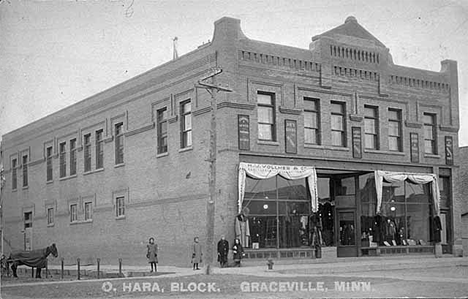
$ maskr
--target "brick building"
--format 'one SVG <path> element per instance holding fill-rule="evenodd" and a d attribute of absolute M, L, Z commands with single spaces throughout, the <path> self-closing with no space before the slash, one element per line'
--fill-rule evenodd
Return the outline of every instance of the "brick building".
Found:
<path fill-rule="evenodd" d="M 210 96 L 206 90 L 195 88 L 196 83 L 216 65 L 224 71 L 215 77 L 216 82 L 228 85 L 234 92 L 217 94 L 217 134 L 215 240 L 224 233 L 230 241 L 239 233 L 250 258 L 311 256 L 314 226 L 321 232 L 324 254 L 341 257 L 377 254 L 434 253 L 440 243 L 445 253 L 462 254 L 460 199 L 456 188 L 458 180 L 458 90 L 456 61 L 444 60 L 440 73 L 395 65 L 387 48 L 359 24 L 354 17 L 349 17 L 344 24 L 313 38 L 308 50 L 247 39 L 241 31 L 239 19 L 225 18 L 216 21 L 213 40 L 190 53 L 3 136 L 4 163 L 7 180 L 4 192 L 5 251 L 21 248 L 41 248 L 55 241 L 61 256 L 70 261 L 78 257 L 87 264 L 99 257 L 106 263 L 118 258 L 144 264 L 147 239 L 153 236 L 160 245 L 160 263 L 186 265 L 190 262 L 189 248 L 194 236 L 206 241 L 206 213 L 209 196 Z M 434 216 L 441 216 L 441 243 L 433 238 Z"/>

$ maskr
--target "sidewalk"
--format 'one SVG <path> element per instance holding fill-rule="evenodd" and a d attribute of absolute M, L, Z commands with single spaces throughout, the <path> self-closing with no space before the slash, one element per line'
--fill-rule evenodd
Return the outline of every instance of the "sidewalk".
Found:
<path fill-rule="evenodd" d="M 451 255 L 447 255 L 441 258 L 436 258 L 432 255 L 417 256 L 409 255 L 400 255 L 402 256 L 338 258 L 332 260 L 310 259 L 292 259 L 274 260 L 273 270 L 267 270 L 266 260 L 244 260 L 241 268 L 219 268 L 217 262 L 212 268 L 212 273 L 217 274 L 227 274 L 248 275 L 268 277 L 283 276 L 317 275 L 320 274 L 340 274 L 367 271 L 434 268 L 460 266 L 468 266 L 468 257 L 454 257 Z M 122 275 L 120 275 L 118 266 L 114 265 L 100 265 L 100 278 L 133 277 L 153 276 L 162 277 L 177 277 L 204 274 L 204 270 L 194 271 L 190 267 L 158 266 L 158 274 L 150 273 L 149 266 L 136 266 L 122 265 Z M 97 278 L 97 265 L 80 266 L 80 277 Z M 68 265 L 64 267 L 66 276 L 77 276 L 77 265 Z M 61 275 L 61 267 L 56 265 L 49 266 L 49 272 L 55 276 Z"/>

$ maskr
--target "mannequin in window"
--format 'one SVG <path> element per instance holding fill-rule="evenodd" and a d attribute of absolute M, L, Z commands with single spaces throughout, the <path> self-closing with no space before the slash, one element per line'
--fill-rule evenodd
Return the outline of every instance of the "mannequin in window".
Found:
<path fill-rule="evenodd" d="M 249 213 L 249 208 L 245 207 L 240 214 L 237 215 L 235 219 L 235 230 L 236 238 L 238 238 L 243 247 L 249 247 L 250 241 L 250 234 L 249 221 L 247 217 Z"/>
<path fill-rule="evenodd" d="M 388 218 L 386 222 L 385 228 L 386 236 L 386 240 L 389 244 L 393 245 L 397 243 L 395 243 L 396 227 L 395 223 L 392 219 Z"/>

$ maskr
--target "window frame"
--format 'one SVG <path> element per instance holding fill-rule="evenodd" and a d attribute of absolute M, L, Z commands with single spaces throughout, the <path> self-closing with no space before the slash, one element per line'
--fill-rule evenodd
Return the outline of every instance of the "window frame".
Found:
<path fill-rule="evenodd" d="M 364 142 L 366 149 L 375 150 L 380 150 L 380 145 L 379 138 L 380 140 L 379 128 L 380 130 L 379 121 L 379 111 L 377 106 L 364 105 Z M 368 144 L 368 138 L 372 138 L 373 142 L 373 146 Z M 372 122 L 373 124 L 372 128 L 374 132 L 368 130 Z M 367 114 L 372 110 L 372 115 Z"/>
<path fill-rule="evenodd" d="M 24 188 L 28 187 L 29 183 L 28 176 L 28 156 L 27 154 L 22 156 L 22 167 L 23 181 L 23 185 L 22 183 L 23 188 Z"/>
<path fill-rule="evenodd" d="M 91 201 L 86 201 L 88 202 L 84 202 L 83 210 L 84 212 L 84 221 L 92 221 L 93 219 L 93 206 Z M 89 208 L 89 209 L 86 208 L 90 207 Z"/>
<path fill-rule="evenodd" d="M 257 119 L 258 141 L 268 141 L 273 142 L 277 141 L 277 134 L 276 129 L 277 131 L 276 112 L 276 94 L 273 92 L 269 92 L 257 90 Z M 260 111 L 264 109 L 269 109 L 266 111 L 271 111 L 272 119 L 272 123 L 266 122 L 260 122 Z M 261 138 L 260 133 L 261 131 L 260 126 L 268 126 L 271 134 L 271 138 L 267 139 Z M 269 96 L 271 100 L 269 104 L 259 102 L 259 95 Z"/>
<path fill-rule="evenodd" d="M 125 216 L 125 196 L 116 196 L 115 199 L 115 217 L 118 218 L 124 218 Z"/>
<path fill-rule="evenodd" d="M 76 138 L 69 140 L 70 154 L 69 158 L 70 160 L 70 176 L 76 175 L 77 171 L 77 164 L 76 149 L 77 151 L 76 144 Z"/>
<path fill-rule="evenodd" d="M 55 223 L 55 212 L 53 207 L 48 207 L 47 210 L 47 225 L 49 226 L 53 226 Z"/>
<path fill-rule="evenodd" d="M 167 107 L 163 107 L 165 108 L 158 109 L 156 113 L 157 133 L 157 154 L 163 154 L 168 152 L 168 146 L 167 141 L 168 143 L 167 129 L 168 123 L 167 114 L 168 112 Z"/>
<path fill-rule="evenodd" d="M 347 136 L 346 132 L 347 128 L 346 119 L 346 102 L 338 101 L 330 101 L 330 104 L 331 108 L 335 105 L 339 105 L 341 109 L 341 113 L 334 112 L 332 108 L 330 113 L 331 119 L 331 144 L 332 146 L 341 147 L 346 147 L 347 141 Z M 341 119 L 342 124 L 342 128 L 341 130 L 337 130 L 333 128 L 333 116 L 339 116 Z M 335 132 L 339 132 L 341 136 L 341 143 L 340 145 L 336 144 L 333 143 L 333 133 Z"/>
<path fill-rule="evenodd" d="M 321 143 L 321 128 L 320 107 L 320 100 L 315 98 L 305 97 L 304 98 L 304 144 L 311 145 L 320 145 Z M 317 127 L 310 127 L 306 126 L 306 121 L 305 121 L 307 113 L 308 114 L 316 115 L 315 116 L 315 126 Z M 306 138 L 307 134 L 306 133 L 307 129 L 315 132 L 315 142 L 309 142 Z M 313 109 L 306 104 L 308 102 L 312 102 L 315 104 L 314 105 Z"/>
<path fill-rule="evenodd" d="M 104 151 L 103 144 L 104 146 L 103 137 L 103 129 L 102 129 L 95 131 L 95 152 L 96 158 L 95 156 L 96 162 L 96 169 L 103 169 L 104 167 Z"/>
<path fill-rule="evenodd" d="M 73 203 L 69 205 L 70 211 L 70 223 L 74 223 L 78 222 L 78 205 L 77 203 Z"/>
<path fill-rule="evenodd" d="M 52 146 L 50 146 L 46 148 L 46 181 L 48 182 L 53 181 L 53 150 Z"/>
<path fill-rule="evenodd" d="M 389 124 L 389 128 L 391 127 L 390 124 L 395 122 L 398 126 L 398 135 L 392 135 L 389 130 L 388 136 L 389 140 L 388 139 L 389 149 L 390 151 L 401 152 L 403 151 L 402 140 L 402 110 L 400 109 L 388 108 L 389 115 L 388 120 Z M 391 138 L 395 138 L 397 143 L 397 149 L 393 149 L 390 147 L 391 141 L 390 143 Z M 395 112 L 397 116 L 397 118 L 391 118 L 391 113 L 389 112 Z"/>
<path fill-rule="evenodd" d="M 84 172 L 90 172 L 92 169 L 92 164 L 91 143 L 91 133 L 89 133 L 84 135 L 83 145 L 84 165 Z"/>
<path fill-rule="evenodd" d="M 438 147 L 437 142 L 437 114 L 433 113 L 423 113 L 424 136 L 424 153 L 430 155 L 436 155 L 438 154 L 437 147 Z M 432 138 L 428 138 L 427 134 L 428 130 L 429 129 L 431 130 Z M 426 117 L 431 117 L 431 122 L 426 122 Z M 428 142 L 430 142 L 430 147 L 428 147 Z M 427 150 L 429 149 L 430 151 Z"/>
<path fill-rule="evenodd" d="M 191 99 L 183 100 L 180 104 L 180 114 L 181 120 L 180 124 L 181 128 L 180 127 L 181 137 L 180 144 L 182 149 L 188 148 L 192 147 L 193 143 L 193 128 L 192 123 L 193 125 L 192 112 L 192 104 Z M 190 110 L 185 109 L 186 105 L 190 105 Z M 190 119 L 190 126 L 189 128 L 187 124 L 189 123 L 188 119 Z"/>
<path fill-rule="evenodd" d="M 12 190 L 17 190 L 18 186 L 18 175 L 17 170 L 18 166 L 18 162 L 17 158 L 14 158 L 10 161 L 12 161 Z"/>
<path fill-rule="evenodd" d="M 114 125 L 114 130 L 115 140 L 114 144 L 115 148 L 115 165 L 119 165 L 124 164 L 124 133 L 123 131 L 124 127 L 123 122 L 119 122 Z"/>
<path fill-rule="evenodd" d="M 59 155 L 60 171 L 60 175 L 59 173 L 60 178 L 63 178 L 67 176 L 66 171 L 66 166 L 67 168 L 66 161 L 66 142 L 63 142 L 59 144 Z"/>

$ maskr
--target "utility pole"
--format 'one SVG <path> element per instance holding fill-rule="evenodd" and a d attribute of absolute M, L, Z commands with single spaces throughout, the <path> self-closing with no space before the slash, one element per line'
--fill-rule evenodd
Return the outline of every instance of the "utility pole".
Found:
<path fill-rule="evenodd" d="M 195 87 L 207 90 L 211 97 L 211 117 L 210 134 L 209 161 L 210 170 L 209 177 L 209 199 L 207 205 L 207 217 L 206 226 L 207 230 L 205 271 L 207 275 L 211 274 L 211 268 L 214 258 L 214 236 L 215 214 L 216 190 L 216 168 L 217 146 L 217 120 L 216 122 L 217 105 L 216 94 L 221 91 L 228 92 L 232 92 L 231 89 L 214 84 L 214 77 L 222 72 L 221 68 L 216 67 L 207 75 L 200 79 Z M 206 82 L 210 77 L 213 82 Z"/>

